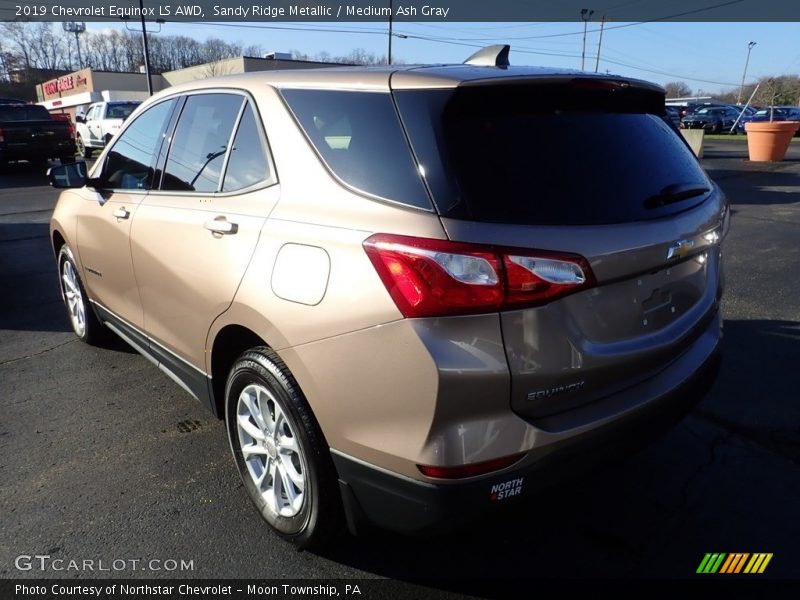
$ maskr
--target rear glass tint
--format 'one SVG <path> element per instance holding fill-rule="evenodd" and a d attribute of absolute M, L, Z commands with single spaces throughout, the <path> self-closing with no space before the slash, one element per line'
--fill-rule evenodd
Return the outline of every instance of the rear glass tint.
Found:
<path fill-rule="evenodd" d="M 616 89 L 585 89 L 579 86 L 513 86 L 466 87 L 455 92 L 397 92 L 398 104 L 416 154 L 425 167 L 436 205 L 445 216 L 485 222 L 554 225 L 591 225 L 645 220 L 669 215 L 702 202 L 704 194 L 663 202 L 667 190 L 712 187 L 685 143 L 664 120 L 663 96 L 652 91 Z"/>
<path fill-rule="evenodd" d="M 0 107 L 0 121 L 16 121 L 39 120 L 53 120 L 50 114 L 43 106 L 35 105 L 6 105 Z"/>
<path fill-rule="evenodd" d="M 327 166 L 342 182 L 358 191 L 384 199 L 430 210 L 431 204 L 420 178 L 402 129 L 390 94 L 347 91 L 307 90 L 284 90 L 282 94 L 312 144 Z"/>

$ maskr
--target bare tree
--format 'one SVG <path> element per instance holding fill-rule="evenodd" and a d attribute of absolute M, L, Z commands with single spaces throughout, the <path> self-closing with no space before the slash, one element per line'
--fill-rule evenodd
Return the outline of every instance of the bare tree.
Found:
<path fill-rule="evenodd" d="M 667 98 L 678 98 L 687 97 L 692 95 L 692 88 L 684 82 L 680 81 L 676 81 L 674 82 L 670 82 L 665 85 L 666 95 Z"/>

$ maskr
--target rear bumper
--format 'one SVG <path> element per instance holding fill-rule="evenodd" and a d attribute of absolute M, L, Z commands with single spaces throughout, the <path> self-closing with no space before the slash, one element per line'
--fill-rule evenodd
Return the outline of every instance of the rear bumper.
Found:
<path fill-rule="evenodd" d="M 76 152 L 74 141 L 70 140 L 44 144 L 12 143 L 7 143 L 0 146 L 0 160 L 4 161 L 19 160 L 25 160 L 49 158 L 55 158 L 65 156 L 73 156 Z"/>
<path fill-rule="evenodd" d="M 716 378 L 720 361 L 718 337 L 710 351 L 705 353 L 697 368 L 668 392 L 601 426 L 565 439 L 539 458 L 524 461 L 524 467 L 512 467 L 492 476 L 444 485 L 422 482 L 387 471 L 334 451 L 333 458 L 336 467 L 349 528 L 356 533 L 369 524 L 401 533 L 432 533 L 456 528 L 487 510 L 495 510 L 504 505 L 532 495 L 540 490 L 639 448 L 670 429 L 697 403 L 705 396 Z"/>

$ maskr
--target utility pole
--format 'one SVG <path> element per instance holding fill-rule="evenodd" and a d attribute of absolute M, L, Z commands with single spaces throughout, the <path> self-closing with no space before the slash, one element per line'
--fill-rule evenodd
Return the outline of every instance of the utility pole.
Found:
<path fill-rule="evenodd" d="M 740 88 L 737 100 L 737 105 L 741 105 L 745 80 L 748 67 L 749 63 L 750 55 L 753 47 L 758 44 L 754 41 L 750 41 L 748 44 L 747 56 L 743 72 Z"/>
<path fill-rule="evenodd" d="M 147 33 L 144 15 L 144 11 L 143 0 L 139 0 L 142 32 L 144 58 L 144 62 L 147 82 L 148 94 L 152 97 L 153 92 L 149 56 L 149 51 L 147 37 Z"/>
<path fill-rule="evenodd" d="M 82 62 L 79 39 L 80 34 L 84 33 L 86 29 L 86 25 L 85 22 L 62 22 L 62 27 L 65 32 L 74 33 L 76 41 L 78 60 L 78 70 L 82 69 Z"/>
<path fill-rule="evenodd" d="M 389 19 L 388 44 L 388 52 L 387 59 L 388 65 L 392 65 L 392 48 L 393 26 L 393 0 L 389 0 L 389 6 L 390 10 Z"/>
<path fill-rule="evenodd" d="M 152 96 L 153 92 L 151 72 L 149 56 L 149 50 L 147 36 L 148 31 L 146 27 L 144 6 L 143 5 L 143 0 L 139 0 L 140 10 L 141 32 L 142 36 L 144 65 L 147 83 L 148 93 Z M 158 30 L 151 32 L 153 33 L 157 33 L 161 31 L 161 27 L 165 21 L 159 18 L 155 20 L 159 26 Z M 139 31 L 128 27 L 127 16 L 122 18 L 125 20 L 126 29 L 130 31 Z"/>
<path fill-rule="evenodd" d="M 581 65 L 581 70 L 584 70 L 585 66 L 586 39 L 588 22 L 595 11 L 587 9 L 581 9 L 580 14 L 582 19 L 584 23 L 583 40 L 582 58 Z"/>
<path fill-rule="evenodd" d="M 599 37 L 597 54 L 596 58 L 595 73 L 597 73 L 599 68 L 600 57 L 603 35 L 605 19 L 605 15 L 604 14 L 601 21 L 601 25 Z"/>

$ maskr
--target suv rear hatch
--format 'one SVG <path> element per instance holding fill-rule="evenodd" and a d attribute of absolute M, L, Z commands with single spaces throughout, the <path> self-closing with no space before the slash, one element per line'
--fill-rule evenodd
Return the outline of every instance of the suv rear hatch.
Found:
<path fill-rule="evenodd" d="M 512 381 L 512 409 L 532 419 L 550 416 L 606 397 L 655 375 L 687 350 L 714 317 L 720 293 L 720 244 L 728 205 L 718 188 L 709 180 L 688 147 L 665 119 L 663 90 L 641 82 L 567 75 L 563 76 L 465 82 L 455 89 L 425 90 L 394 90 L 395 101 L 426 183 L 451 241 L 502 248 L 500 254 L 534 256 L 541 250 L 540 266 L 559 269 L 583 263 L 584 280 L 554 298 L 532 294 L 526 305 L 499 313 Z M 524 263 L 533 270 L 536 260 Z"/>

